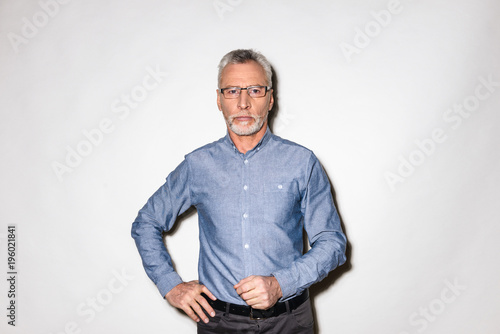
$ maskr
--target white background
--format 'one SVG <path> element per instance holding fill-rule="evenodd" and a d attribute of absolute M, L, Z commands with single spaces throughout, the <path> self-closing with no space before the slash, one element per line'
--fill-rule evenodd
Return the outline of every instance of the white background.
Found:
<path fill-rule="evenodd" d="M 274 133 L 314 150 L 331 179 L 349 243 L 349 262 L 312 290 L 318 331 L 323 334 L 500 333 L 499 197 L 500 5 L 496 0 L 471 1 L 463 0 L 340 1 L 152 0 L 25 1 L 1 0 L 0 5 L 1 208 L 0 235 L 0 310 L 0 333 L 195 333 L 195 324 L 165 302 L 144 271 L 129 229 L 139 209 L 189 151 L 226 135 L 223 119 L 217 108 L 215 91 L 218 60 L 234 48 L 256 48 L 268 57 L 278 76 L 279 110 L 274 122 Z M 186 280 L 195 279 L 198 247 L 197 217 L 195 213 L 184 220 L 166 241 L 181 276 Z M 7 225 L 17 225 L 16 327 L 7 326 Z M 68 158 L 69 151 L 80 149 L 81 158 Z M 125 106 L 124 95 L 132 96 L 133 109 Z M 150 71 L 160 71 L 156 81 L 147 78 Z M 94 143 L 89 142 L 84 132 L 94 133 Z M 102 122 L 107 133 L 95 134 Z M 146 77 L 149 91 L 142 85 Z"/>

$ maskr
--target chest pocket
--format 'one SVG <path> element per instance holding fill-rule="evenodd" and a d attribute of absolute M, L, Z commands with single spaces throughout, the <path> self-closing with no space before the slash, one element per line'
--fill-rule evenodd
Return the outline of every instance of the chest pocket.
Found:
<path fill-rule="evenodd" d="M 264 193 L 281 193 L 285 194 L 287 193 L 293 196 L 298 196 L 298 186 L 296 182 L 274 182 L 270 183 L 264 184 Z"/>
<path fill-rule="evenodd" d="M 264 203 L 264 220 L 266 223 L 277 224 L 282 224 L 287 222 L 294 213 L 300 206 L 299 200 L 300 198 L 298 186 L 297 182 L 271 182 L 264 185 L 264 197 L 263 195 Z"/>

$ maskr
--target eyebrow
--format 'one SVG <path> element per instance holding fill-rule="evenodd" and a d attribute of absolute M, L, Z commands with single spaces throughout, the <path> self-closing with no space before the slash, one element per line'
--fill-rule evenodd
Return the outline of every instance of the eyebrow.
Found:
<path fill-rule="evenodd" d="M 249 87 L 258 86 L 267 87 L 267 85 L 265 84 L 252 84 L 245 87 Z M 222 88 L 236 87 L 243 88 L 237 85 L 228 85 Z"/>

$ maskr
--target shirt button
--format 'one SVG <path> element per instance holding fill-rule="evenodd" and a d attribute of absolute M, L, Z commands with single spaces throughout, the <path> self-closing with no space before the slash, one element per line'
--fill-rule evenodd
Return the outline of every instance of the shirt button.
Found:
<path fill-rule="evenodd" d="M 245 249 L 249 249 L 250 245 L 249 247 L 249 244 L 245 244 L 244 247 Z"/>
<path fill-rule="evenodd" d="M 244 213 L 243 216 L 243 218 L 246 218 L 244 219 L 248 218 L 248 214 L 246 213 Z"/>
<path fill-rule="evenodd" d="M 246 190 L 248 189 L 248 186 L 246 185 L 244 185 L 243 189 Z"/>
<path fill-rule="evenodd" d="M 282 184 L 278 185 L 278 189 L 282 189 L 284 187 L 281 185 Z"/>
<path fill-rule="evenodd" d="M 246 159 L 244 161 L 245 164 L 248 164 L 249 161 Z"/>

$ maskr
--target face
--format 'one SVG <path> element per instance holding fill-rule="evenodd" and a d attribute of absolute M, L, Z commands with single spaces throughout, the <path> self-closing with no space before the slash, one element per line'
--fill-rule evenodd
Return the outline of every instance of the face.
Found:
<path fill-rule="evenodd" d="M 266 96 L 258 98 L 252 98 L 248 95 L 246 90 L 242 90 L 238 98 L 234 99 L 226 99 L 218 89 L 217 98 L 217 103 L 218 107 L 222 112 L 227 124 L 228 130 L 239 136 L 248 136 L 258 133 L 264 126 L 267 127 L 267 121 L 268 113 L 272 108 L 274 101 L 271 90 L 267 92 Z M 222 71 L 220 88 L 233 87 L 239 87 L 244 88 L 250 86 L 268 86 L 264 69 L 256 61 L 251 61 L 241 64 L 228 64 Z"/>

